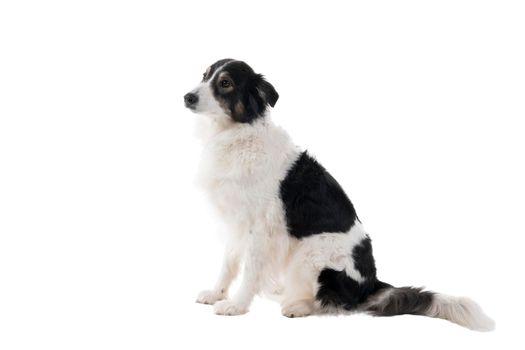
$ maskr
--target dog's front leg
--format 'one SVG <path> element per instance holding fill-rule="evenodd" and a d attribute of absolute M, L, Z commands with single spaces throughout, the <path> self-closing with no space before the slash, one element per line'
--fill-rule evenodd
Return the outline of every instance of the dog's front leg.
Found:
<path fill-rule="evenodd" d="M 251 303 L 255 295 L 260 291 L 265 268 L 264 264 L 266 251 L 266 245 L 264 241 L 264 237 L 255 232 L 251 232 L 248 242 L 247 252 L 245 262 L 243 280 L 239 289 L 235 296 L 231 299 L 217 302 L 214 306 L 215 313 L 221 315 L 239 315 L 248 312 Z"/>
<path fill-rule="evenodd" d="M 242 252 L 242 247 L 236 242 L 231 242 L 226 249 L 220 274 L 215 286 L 212 290 L 205 290 L 200 293 L 197 298 L 197 303 L 208 304 L 214 304 L 218 301 L 228 298 L 228 290 L 231 284 L 238 274 Z"/>

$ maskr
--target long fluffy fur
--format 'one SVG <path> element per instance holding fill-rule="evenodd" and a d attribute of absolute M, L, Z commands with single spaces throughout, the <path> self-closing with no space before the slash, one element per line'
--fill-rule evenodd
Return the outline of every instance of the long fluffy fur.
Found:
<path fill-rule="evenodd" d="M 396 288 L 388 286 L 369 298 L 366 303 L 360 305 L 360 310 L 375 316 L 392 316 L 406 314 L 420 315 L 447 320 L 475 331 L 490 331 L 495 328 L 495 324 L 493 320 L 484 314 L 480 306 L 469 298 L 463 297 L 456 297 L 443 294 L 425 291 L 421 288 L 407 287 Z"/>
<path fill-rule="evenodd" d="M 492 331 L 495 327 L 495 322 L 484 313 L 479 305 L 468 297 L 459 297 L 449 296 L 442 294 L 436 294 L 433 302 L 425 314 L 427 316 L 448 320 L 455 323 L 470 329 L 478 331 Z"/>
<path fill-rule="evenodd" d="M 294 317 L 339 310 L 362 311 L 378 316 L 413 314 L 445 319 L 474 330 L 491 330 L 495 323 L 483 313 L 478 305 L 469 299 L 446 296 L 412 287 L 395 288 L 378 280 L 370 240 L 350 201 L 335 179 L 313 158 L 294 144 L 287 133 L 271 121 L 268 108 L 275 105 L 278 95 L 273 86 L 243 62 L 227 59 L 218 61 L 207 69 L 201 83 L 185 97 L 186 106 L 202 116 L 198 122 L 204 148 L 200 172 L 200 183 L 209 195 L 210 200 L 229 228 L 231 236 L 224 258 L 222 270 L 214 288 L 201 292 L 196 300 L 201 303 L 214 304 L 216 314 L 235 315 L 246 313 L 254 296 L 261 291 L 279 292 L 283 316 Z M 239 291 L 230 299 L 228 292 L 231 284 L 242 268 L 244 272 Z"/>

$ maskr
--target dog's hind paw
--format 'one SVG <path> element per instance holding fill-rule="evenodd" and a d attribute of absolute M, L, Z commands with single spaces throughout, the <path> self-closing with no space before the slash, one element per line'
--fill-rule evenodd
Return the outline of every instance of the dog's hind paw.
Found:
<path fill-rule="evenodd" d="M 313 310 L 313 304 L 309 301 L 304 300 L 294 301 L 296 302 L 285 303 L 282 307 L 282 314 L 287 317 L 291 318 L 298 317 L 303 317 L 307 316 L 311 314 Z"/>

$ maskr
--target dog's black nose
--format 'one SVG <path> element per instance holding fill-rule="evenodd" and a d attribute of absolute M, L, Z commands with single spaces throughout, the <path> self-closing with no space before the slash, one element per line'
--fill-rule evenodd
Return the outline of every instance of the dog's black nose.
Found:
<path fill-rule="evenodd" d="M 196 94 L 192 93 L 188 93 L 184 96 L 184 100 L 186 107 L 189 107 L 195 105 L 198 101 L 198 97 Z"/>

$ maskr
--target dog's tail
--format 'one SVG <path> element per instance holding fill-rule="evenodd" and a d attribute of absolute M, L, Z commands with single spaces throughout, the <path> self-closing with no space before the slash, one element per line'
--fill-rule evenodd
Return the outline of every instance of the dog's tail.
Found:
<path fill-rule="evenodd" d="M 471 299 L 464 297 L 455 297 L 423 290 L 422 288 L 406 287 L 396 288 L 379 281 L 379 287 L 376 293 L 372 294 L 365 303 L 362 304 L 362 310 L 367 312 L 375 316 L 391 316 L 405 314 L 412 314 L 444 319 L 473 330 L 480 331 L 489 331 L 493 330 L 495 326 L 495 322 L 484 313 L 479 305 Z"/>

